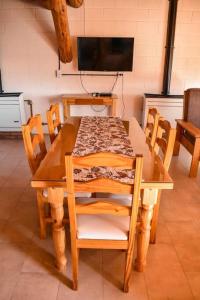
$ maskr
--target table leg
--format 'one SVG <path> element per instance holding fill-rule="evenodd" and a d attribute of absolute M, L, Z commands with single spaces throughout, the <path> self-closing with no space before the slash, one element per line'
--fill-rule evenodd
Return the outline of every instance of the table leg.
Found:
<path fill-rule="evenodd" d="M 179 155 L 180 147 L 180 142 L 182 131 L 182 129 L 180 125 L 178 123 L 176 129 L 177 130 L 176 135 L 175 143 L 174 145 L 173 156 L 177 156 Z"/>
<path fill-rule="evenodd" d="M 135 266 L 137 271 L 141 272 L 143 271 L 146 264 L 146 258 L 150 240 L 150 236 L 151 222 L 153 213 L 153 209 L 157 199 L 158 190 L 154 189 L 145 189 L 143 195 L 142 203 L 141 218 L 140 222 L 138 235 L 137 240 L 137 255 L 136 262 Z"/>
<path fill-rule="evenodd" d="M 51 206 L 51 213 L 53 221 L 53 239 L 55 252 L 56 260 L 56 266 L 60 271 L 64 271 L 66 267 L 67 260 L 65 254 L 65 232 L 63 224 L 64 211 L 63 204 L 64 197 L 64 193 L 63 189 L 59 188 L 48 188 L 48 200 Z"/>
<path fill-rule="evenodd" d="M 190 168 L 189 177 L 196 177 L 198 172 L 199 161 L 200 155 L 200 139 L 198 138 L 195 139 L 193 154 L 192 155 L 192 159 Z"/>
<path fill-rule="evenodd" d="M 113 117 L 116 117 L 116 100 L 114 97 L 112 100 L 111 112 L 111 116 Z"/>

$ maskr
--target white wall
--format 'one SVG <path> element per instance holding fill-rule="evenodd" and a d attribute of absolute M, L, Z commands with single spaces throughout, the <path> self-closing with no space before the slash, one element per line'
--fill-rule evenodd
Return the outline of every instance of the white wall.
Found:
<path fill-rule="evenodd" d="M 99 36 L 131 36 L 135 37 L 134 60 L 134 72 L 124 74 L 124 94 L 125 110 L 124 117 L 136 116 L 140 121 L 142 107 L 141 96 L 144 92 L 153 93 L 160 93 L 162 89 L 162 80 L 165 40 L 168 6 L 168 0 L 85 0 L 83 7 L 76 9 L 68 7 L 69 22 L 73 43 L 74 59 L 71 64 L 62 65 L 62 72 L 77 72 L 75 37 L 80 35 Z M 56 38 L 51 13 L 37 4 L 41 1 L 15 0 L 0 0 L 0 63 L 2 70 L 4 91 L 23 91 L 26 98 L 32 99 L 34 104 L 34 113 L 42 113 L 45 122 L 45 112 L 49 106 L 49 102 L 60 97 L 64 93 L 80 93 L 84 92 L 81 86 L 79 77 L 68 77 L 56 78 L 55 71 L 58 67 Z M 185 88 L 191 86 L 200 86 L 200 41 L 199 30 L 200 0 L 179 0 L 179 9 L 176 40 L 175 56 L 173 69 L 172 92 L 182 94 Z M 109 91 L 113 83 L 114 78 L 102 77 L 83 77 L 85 87 L 90 91 Z M 120 78 L 114 91 L 120 98 L 122 85 Z M 122 101 L 118 102 L 118 114 L 122 115 L 123 108 Z M 91 113 L 90 108 L 87 113 Z"/>

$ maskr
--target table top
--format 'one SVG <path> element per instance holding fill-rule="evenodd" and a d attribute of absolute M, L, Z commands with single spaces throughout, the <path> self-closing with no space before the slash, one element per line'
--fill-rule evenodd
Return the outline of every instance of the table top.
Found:
<path fill-rule="evenodd" d="M 31 183 L 32 187 L 38 188 L 57 187 L 65 187 L 66 183 L 64 178 L 65 176 L 65 153 L 72 153 L 76 140 L 81 118 L 79 117 L 72 117 L 67 119 L 67 123 L 64 124 L 57 137 L 51 146 L 46 156 L 42 162 L 39 167 L 32 179 Z M 141 187 L 144 188 L 169 189 L 173 189 L 173 182 L 167 171 L 165 169 L 161 160 L 155 153 L 151 153 L 147 144 L 145 135 L 142 129 L 135 118 L 132 118 L 129 122 L 125 121 L 124 123 L 126 128 L 128 128 L 128 132 L 131 143 L 135 154 L 142 154 L 144 158 L 143 175 L 143 181 Z"/>
<path fill-rule="evenodd" d="M 112 94 L 111 96 L 93 96 L 92 94 L 82 93 L 80 94 L 63 94 L 62 97 L 63 100 L 74 99 L 101 99 L 103 98 L 114 99 L 118 98 L 116 94 Z"/>

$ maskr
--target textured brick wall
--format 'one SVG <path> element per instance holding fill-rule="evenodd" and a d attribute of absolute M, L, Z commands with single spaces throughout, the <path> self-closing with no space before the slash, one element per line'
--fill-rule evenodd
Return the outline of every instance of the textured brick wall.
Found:
<path fill-rule="evenodd" d="M 124 87 L 125 117 L 135 116 L 140 120 L 142 104 L 139 96 L 145 92 L 154 93 L 161 93 L 166 28 L 168 5 L 168 0 L 85 0 L 85 5 L 78 9 L 68 8 L 70 28 L 73 39 L 74 59 L 72 64 L 62 65 L 63 72 L 75 72 L 77 68 L 75 37 L 80 35 L 103 36 L 133 36 L 135 40 L 133 72 L 124 74 Z M 4 89 L 8 91 L 23 91 L 26 98 L 34 99 L 34 113 L 42 112 L 44 114 L 49 105 L 49 101 L 64 93 L 83 92 L 79 77 L 71 77 L 55 78 L 55 72 L 57 65 L 57 49 L 54 28 L 50 12 L 38 6 L 35 1 L 21 0 L 0 0 L 0 62 L 2 70 Z M 195 86 L 200 86 L 200 35 L 199 31 L 200 13 L 200 0 L 179 0 L 176 41 L 171 91 L 175 93 L 182 93 L 186 87 Z M 88 78 L 83 78 L 85 87 L 90 91 L 109 91 L 113 83 L 114 78 Z M 122 86 L 120 78 L 114 91 L 120 96 Z M 123 106 L 119 100 L 118 114 L 122 116 Z M 85 108 L 89 114 L 91 108 Z"/>

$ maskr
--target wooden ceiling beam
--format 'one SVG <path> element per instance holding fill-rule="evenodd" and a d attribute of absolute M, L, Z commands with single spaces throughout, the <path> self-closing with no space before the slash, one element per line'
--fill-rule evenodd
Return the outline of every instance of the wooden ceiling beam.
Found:
<path fill-rule="evenodd" d="M 60 59 L 63 63 L 67 63 L 71 62 L 73 57 L 72 54 L 72 50 L 70 34 L 68 21 L 66 0 L 50 0 L 49 5 L 49 7 L 51 10 L 52 15 L 56 32 L 60 57 Z"/>

